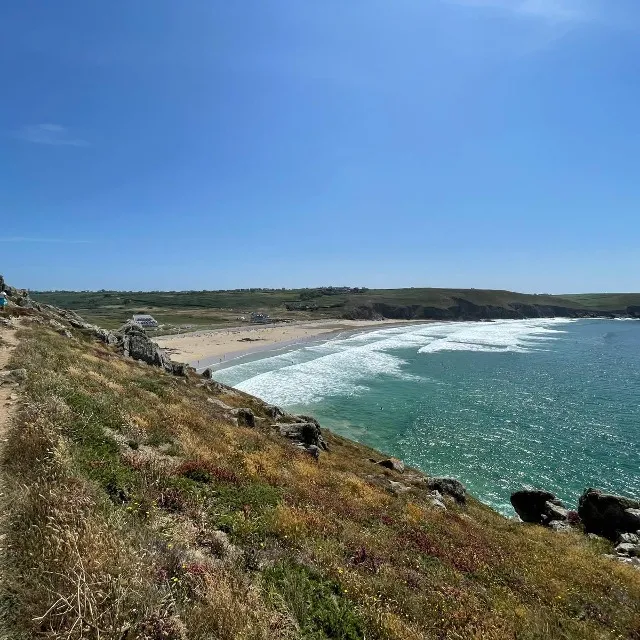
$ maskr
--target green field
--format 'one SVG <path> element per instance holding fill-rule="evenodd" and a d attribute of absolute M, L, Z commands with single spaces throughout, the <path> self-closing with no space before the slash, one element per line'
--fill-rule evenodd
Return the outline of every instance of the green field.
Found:
<path fill-rule="evenodd" d="M 239 323 L 239 318 L 255 311 L 267 313 L 276 318 L 301 320 L 351 317 L 355 310 L 380 305 L 397 308 L 403 307 L 436 309 L 448 309 L 459 303 L 504 308 L 513 303 L 543 306 L 565 307 L 571 309 L 624 313 L 629 306 L 640 305 L 640 294 L 570 294 L 566 295 L 526 294 L 500 290 L 417 288 L 395 289 L 355 289 L 326 287 L 314 289 L 249 289 L 224 291 L 136 292 L 112 291 L 82 292 L 59 291 L 47 292 L 31 292 L 35 300 L 76 311 L 91 321 L 108 328 L 117 327 L 137 312 L 153 314 L 160 323 L 180 328 L 220 326 Z"/>

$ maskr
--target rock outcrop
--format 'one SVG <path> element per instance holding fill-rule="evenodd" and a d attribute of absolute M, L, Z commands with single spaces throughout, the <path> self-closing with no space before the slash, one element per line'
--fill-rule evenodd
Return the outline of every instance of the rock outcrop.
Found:
<path fill-rule="evenodd" d="M 554 494 L 547 491 L 536 489 L 523 489 L 512 494 L 510 498 L 511 503 L 521 520 L 528 523 L 532 523 L 548 525 L 552 522 L 566 521 L 570 512 Z"/>
<path fill-rule="evenodd" d="M 586 531 L 616 541 L 621 533 L 636 533 L 640 528 L 640 501 L 634 500 L 620 496 L 605 493 L 596 489 L 588 488 L 580 498 L 578 510 Z"/>
<path fill-rule="evenodd" d="M 273 426 L 277 428 L 281 435 L 292 440 L 306 448 L 313 447 L 327 451 L 329 447 L 322 436 L 322 432 L 316 419 L 312 422 L 295 422 L 277 423 Z"/>
<path fill-rule="evenodd" d="M 384 467 L 398 472 L 399 473 L 403 473 L 405 469 L 405 465 L 403 461 L 396 458 L 390 458 L 379 461 L 377 464 Z"/>
<path fill-rule="evenodd" d="M 450 496 L 455 499 L 458 503 L 463 504 L 466 502 L 466 487 L 461 482 L 456 479 L 448 477 L 430 477 L 425 481 L 428 488 L 433 491 L 437 491 L 441 494 Z"/>
<path fill-rule="evenodd" d="M 112 335 L 116 338 L 112 343 L 120 349 L 125 357 L 131 357 L 136 360 L 141 360 L 150 365 L 164 368 L 165 369 L 171 369 L 171 363 L 170 359 L 147 335 L 144 329 L 130 320 Z"/>
<path fill-rule="evenodd" d="M 255 415 L 251 409 L 247 408 L 239 408 L 232 410 L 232 415 L 235 415 L 239 426 L 243 426 L 253 428 L 256 426 L 256 419 Z"/>

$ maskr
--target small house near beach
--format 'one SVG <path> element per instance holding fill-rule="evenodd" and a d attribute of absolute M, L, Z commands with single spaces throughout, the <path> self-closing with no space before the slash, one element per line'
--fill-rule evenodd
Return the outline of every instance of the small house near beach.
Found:
<path fill-rule="evenodd" d="M 133 314 L 133 321 L 137 324 L 145 328 L 158 328 L 159 324 L 151 315 L 145 314 Z"/>

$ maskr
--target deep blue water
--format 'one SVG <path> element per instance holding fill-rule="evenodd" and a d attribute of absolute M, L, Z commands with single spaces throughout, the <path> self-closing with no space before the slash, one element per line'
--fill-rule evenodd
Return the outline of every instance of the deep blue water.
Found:
<path fill-rule="evenodd" d="M 526 484 L 552 490 L 571 505 L 587 485 L 640 498 L 640 322 L 605 320 L 529 320 L 480 323 L 437 323 L 389 328 L 291 349 L 238 364 L 217 372 L 214 377 L 296 412 L 311 413 L 334 431 L 396 456 L 429 473 L 459 477 L 477 497 L 510 515 L 509 493 Z"/>

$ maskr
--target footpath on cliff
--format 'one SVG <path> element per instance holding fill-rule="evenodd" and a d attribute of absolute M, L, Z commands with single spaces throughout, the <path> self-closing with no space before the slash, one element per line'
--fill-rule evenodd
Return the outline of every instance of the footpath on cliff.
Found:
<path fill-rule="evenodd" d="M 0 405 L 3 409 L 0 413 L 0 446 L 4 439 L 7 425 L 13 414 L 17 403 L 18 397 L 15 391 L 15 387 L 19 383 L 16 381 L 0 386 Z M 17 344 L 16 334 L 17 328 L 10 328 L 12 324 L 8 322 L 4 323 L 0 317 L 0 376 L 5 377 L 12 352 Z"/>

